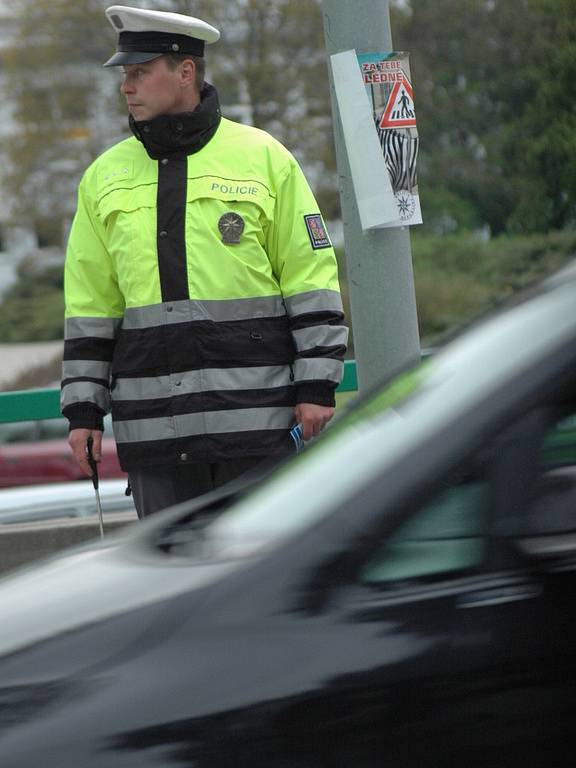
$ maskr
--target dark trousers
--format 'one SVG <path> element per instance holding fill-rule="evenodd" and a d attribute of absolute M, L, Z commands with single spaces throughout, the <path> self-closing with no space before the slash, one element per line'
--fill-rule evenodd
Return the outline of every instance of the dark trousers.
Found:
<path fill-rule="evenodd" d="M 129 480 L 138 516 L 142 518 L 160 510 L 202 495 L 222 486 L 261 465 L 265 459 L 260 458 L 229 460 L 213 463 L 198 463 L 174 466 L 147 467 L 141 470 L 129 472 Z"/>

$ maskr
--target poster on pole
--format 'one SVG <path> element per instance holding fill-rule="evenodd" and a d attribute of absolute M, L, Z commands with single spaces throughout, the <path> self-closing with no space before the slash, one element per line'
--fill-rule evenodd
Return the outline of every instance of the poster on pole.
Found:
<path fill-rule="evenodd" d="M 408 53 L 402 52 L 356 54 L 371 105 L 373 120 L 397 205 L 398 219 L 382 225 L 388 227 L 421 224 L 422 220 L 417 181 L 417 160 L 419 143 Z"/>
<path fill-rule="evenodd" d="M 385 226 L 398 218 L 397 202 L 392 189 L 389 176 L 373 121 L 372 106 L 367 94 L 354 49 L 334 54 L 330 57 L 336 98 L 357 206 L 362 230 L 368 230 Z"/>

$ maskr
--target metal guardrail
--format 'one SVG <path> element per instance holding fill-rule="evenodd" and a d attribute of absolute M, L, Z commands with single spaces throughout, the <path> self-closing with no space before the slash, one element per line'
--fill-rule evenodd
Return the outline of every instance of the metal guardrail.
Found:
<path fill-rule="evenodd" d="M 39 420 L 58 418 L 61 416 L 59 399 L 61 391 L 57 388 L 46 388 L 18 391 L 0 392 L 0 423 Z M 350 360 L 344 362 L 344 372 L 343 379 L 337 390 L 339 392 L 347 392 L 356 391 L 358 387 L 357 380 L 356 360 Z"/>

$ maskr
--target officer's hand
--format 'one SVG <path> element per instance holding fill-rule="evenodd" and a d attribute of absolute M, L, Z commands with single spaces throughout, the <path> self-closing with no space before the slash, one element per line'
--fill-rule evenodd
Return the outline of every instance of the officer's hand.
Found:
<path fill-rule="evenodd" d="M 296 422 L 302 424 L 303 438 L 306 441 L 319 434 L 334 414 L 334 408 L 308 403 L 300 403 L 295 408 L 295 414 Z"/>
<path fill-rule="evenodd" d="M 70 430 L 68 441 L 72 449 L 75 459 L 82 470 L 88 477 L 92 477 L 92 471 L 88 462 L 87 455 L 87 441 L 90 435 L 93 439 L 92 455 L 97 463 L 101 460 L 102 431 L 97 430 L 93 430 L 81 428 Z"/>

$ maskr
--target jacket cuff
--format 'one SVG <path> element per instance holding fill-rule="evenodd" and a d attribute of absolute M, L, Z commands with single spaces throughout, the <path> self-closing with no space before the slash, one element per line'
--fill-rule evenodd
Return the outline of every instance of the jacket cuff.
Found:
<path fill-rule="evenodd" d="M 89 404 L 75 404 L 66 407 L 63 411 L 63 415 L 69 420 L 69 430 L 81 428 L 101 431 L 104 432 L 104 424 L 103 422 L 104 412 L 97 406 Z"/>
<path fill-rule="evenodd" d="M 327 407 L 335 407 L 335 395 L 336 383 L 320 381 L 308 382 L 296 385 L 296 403 L 307 403 L 319 405 Z"/>

